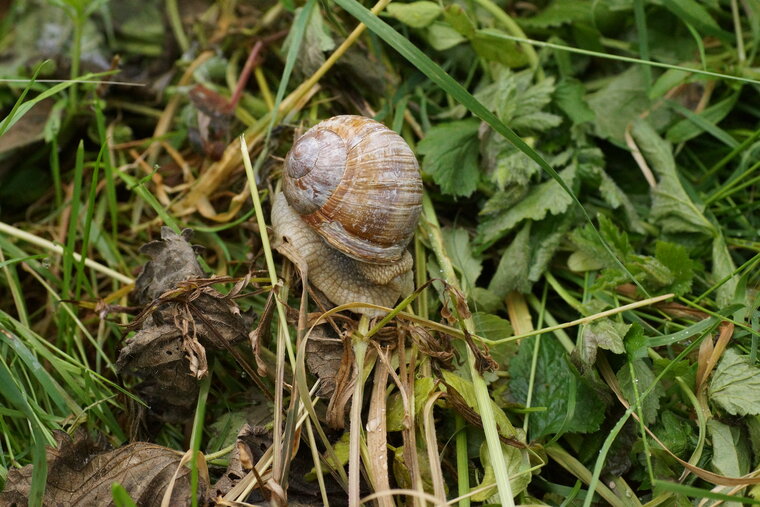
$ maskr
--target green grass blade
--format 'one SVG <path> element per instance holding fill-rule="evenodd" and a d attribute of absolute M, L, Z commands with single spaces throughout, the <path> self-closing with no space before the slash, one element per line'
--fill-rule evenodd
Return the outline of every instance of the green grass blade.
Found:
<path fill-rule="evenodd" d="M 49 60 L 45 60 L 37 65 L 28 84 L 19 96 L 10 112 L 0 123 L 0 137 L 29 109 L 21 110 L 25 104 L 24 100 L 31 89 L 38 75 L 42 68 Z"/>
<path fill-rule="evenodd" d="M 11 127 L 33 107 L 38 103 L 47 98 L 55 95 L 69 88 L 77 82 L 86 81 L 113 74 L 115 70 L 101 73 L 93 73 L 85 74 L 75 81 L 66 81 L 55 85 L 41 93 L 32 99 L 19 105 L 6 116 L 0 124 L 0 136 Z"/>

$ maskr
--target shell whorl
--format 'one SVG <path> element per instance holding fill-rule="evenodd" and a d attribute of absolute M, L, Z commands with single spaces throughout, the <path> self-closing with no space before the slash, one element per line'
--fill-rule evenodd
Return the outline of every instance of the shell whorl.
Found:
<path fill-rule="evenodd" d="M 354 259 L 381 264 L 395 262 L 401 257 L 413 235 L 421 211 L 422 185 L 416 158 L 406 142 L 397 134 L 380 123 L 365 117 L 348 115 L 334 117 L 319 123 L 297 140 L 287 157 L 283 189 L 288 202 L 319 235 L 332 246 Z"/>

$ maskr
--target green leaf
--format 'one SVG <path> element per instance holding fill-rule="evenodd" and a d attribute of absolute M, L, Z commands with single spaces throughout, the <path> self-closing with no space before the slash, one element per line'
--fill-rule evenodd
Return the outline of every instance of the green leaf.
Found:
<path fill-rule="evenodd" d="M 475 326 L 475 330 L 478 335 L 490 340 L 500 340 L 512 336 L 513 330 L 509 321 L 496 315 L 482 312 L 476 312 L 472 315 Z"/>
<path fill-rule="evenodd" d="M 734 148 L 739 144 L 734 138 L 716 126 L 721 121 L 733 110 L 739 96 L 738 91 L 725 99 L 708 107 L 699 113 L 693 113 L 681 106 L 676 109 L 685 113 L 690 113 L 688 117 L 678 122 L 669 129 L 666 134 L 666 138 L 672 143 L 677 144 L 691 139 L 707 131 L 714 133 L 714 137 L 723 140 L 726 145 Z"/>
<path fill-rule="evenodd" d="M 518 19 L 520 25 L 532 28 L 551 28 L 560 26 L 564 24 L 586 21 L 592 22 L 592 2 L 589 0 L 555 0 L 533 17 L 522 17 Z"/>
<path fill-rule="evenodd" d="M 739 279 L 737 276 L 732 276 L 735 272 L 736 268 L 724 238 L 722 232 L 718 232 L 714 238 L 712 244 L 712 276 L 715 282 L 724 281 L 722 285 L 716 290 L 716 301 L 719 306 L 727 306 L 735 300 Z"/>
<path fill-rule="evenodd" d="M 469 294 L 481 272 L 482 268 L 482 260 L 477 259 L 473 254 L 473 250 L 470 245 L 470 239 L 468 231 L 463 228 L 457 228 L 445 227 L 441 230 L 447 253 L 455 268 L 462 276 L 462 288 Z"/>
<path fill-rule="evenodd" d="M 648 161 L 651 167 L 657 174 L 659 181 L 653 191 L 652 204 L 650 215 L 665 233 L 681 233 L 688 232 L 704 234 L 714 236 L 715 232 L 714 227 L 703 215 L 704 206 L 695 204 L 684 189 L 679 179 L 670 144 L 659 136 L 650 124 L 644 120 L 639 119 L 634 122 L 631 132 L 640 150 Z"/>
<path fill-rule="evenodd" d="M 508 470 L 512 491 L 515 496 L 525 490 L 531 481 L 530 464 L 529 454 L 527 450 L 508 445 L 502 443 L 501 447 Z M 484 473 L 481 482 L 473 489 L 480 489 L 490 485 L 493 486 L 473 495 L 472 500 L 476 502 L 499 503 L 499 498 L 489 500 L 497 493 L 494 473 L 487 447 L 484 441 L 480 448 L 479 456 L 484 469 Z"/>
<path fill-rule="evenodd" d="M 632 404 L 637 400 L 634 390 L 634 381 L 639 397 L 655 382 L 656 378 L 646 360 L 641 359 L 632 361 L 634 378 L 631 374 L 629 363 L 624 364 L 616 374 L 622 391 L 626 399 Z M 659 401 L 665 394 L 664 388 L 658 383 L 641 403 L 641 410 L 646 424 L 651 424 L 656 421 L 660 405 Z"/>
<path fill-rule="evenodd" d="M 386 8 L 386 12 L 392 17 L 413 28 L 424 28 L 431 24 L 441 13 L 441 8 L 439 4 L 431 1 L 424 0 L 408 3 L 391 3 Z"/>
<path fill-rule="evenodd" d="M 623 340 L 631 325 L 613 321 L 607 318 L 595 321 L 585 327 L 582 336 L 582 345 L 579 352 L 582 361 L 587 365 L 594 365 L 598 348 L 608 350 L 615 354 L 621 354 L 625 352 L 625 348 Z"/>
<path fill-rule="evenodd" d="M 648 344 L 648 339 L 644 334 L 642 326 L 638 322 L 634 322 L 624 337 L 624 343 L 627 355 L 631 360 L 643 358 L 646 354 L 646 348 Z"/>
<path fill-rule="evenodd" d="M 596 392 L 579 377 L 569 362 L 565 350 L 553 336 L 549 335 L 542 338 L 537 360 L 535 382 L 533 388 L 532 407 L 545 407 L 543 411 L 531 413 L 529 423 L 530 439 L 534 440 L 547 435 L 570 433 L 589 433 L 598 430 L 604 418 L 605 407 Z M 511 380 L 510 389 L 517 402 L 526 403 L 528 392 L 528 381 L 530 377 L 533 352 L 533 340 L 526 340 L 521 343 L 517 356 L 512 361 L 510 370 Z"/>
<path fill-rule="evenodd" d="M 492 131 L 487 131 L 481 142 L 481 152 L 483 160 L 483 166 L 489 174 L 491 179 L 502 192 L 510 185 L 527 185 L 533 176 L 541 171 L 540 166 L 522 152 L 516 149 L 514 145 L 498 134 Z"/>
<path fill-rule="evenodd" d="M 516 42 L 499 37 L 502 31 L 494 29 L 478 29 L 470 40 L 473 50 L 484 60 L 496 62 L 511 68 L 523 67 L 529 63 L 526 54 Z"/>
<path fill-rule="evenodd" d="M 448 24 L 444 22 L 439 22 L 437 21 L 428 26 L 425 32 L 425 38 L 432 48 L 438 51 L 444 51 L 468 40 Z"/>
<path fill-rule="evenodd" d="M 522 293 L 529 293 L 532 284 L 527 279 L 530 260 L 530 237 L 531 221 L 522 227 L 501 256 L 497 269 L 488 287 L 490 291 L 502 298 L 506 296 L 510 291 L 515 290 Z"/>
<path fill-rule="evenodd" d="M 715 419 L 710 419 L 707 424 L 713 446 L 712 466 L 718 473 L 730 477 L 739 477 L 744 475 L 749 472 L 750 464 L 749 450 L 746 439 L 738 428 L 727 425 Z"/>
<path fill-rule="evenodd" d="M 405 429 L 404 422 L 406 415 L 406 410 L 401 396 L 398 392 L 394 392 L 390 397 L 387 408 L 387 431 L 401 431 Z M 431 377 L 423 377 L 415 380 L 414 387 L 414 392 L 415 416 L 421 414 L 430 394 L 433 390 L 435 386 L 435 380 Z"/>
<path fill-rule="evenodd" d="M 642 72 L 638 66 L 632 66 L 608 82 L 606 86 L 586 97 L 589 106 L 595 114 L 595 132 L 598 137 L 624 142 L 624 132 L 629 123 L 637 119 L 642 112 L 650 109 L 651 103 L 647 93 L 647 84 Z M 656 118 L 657 113 L 653 113 Z"/>
<path fill-rule="evenodd" d="M 589 106 L 585 99 L 586 90 L 581 82 L 573 78 L 566 78 L 558 83 L 553 96 L 556 104 L 570 119 L 575 125 L 594 121 L 596 117 L 595 113 Z"/>
<path fill-rule="evenodd" d="M 680 417 L 670 410 L 665 410 L 661 413 L 656 433 L 658 437 L 666 446 L 671 451 L 679 457 L 683 457 L 694 448 L 690 440 L 694 437 L 694 427 L 685 419 Z M 652 445 L 660 446 L 656 443 Z"/>
<path fill-rule="evenodd" d="M 655 257 L 659 261 L 668 269 L 674 280 L 667 289 L 667 290 L 680 296 L 690 291 L 694 275 L 694 269 L 698 266 L 695 262 L 691 260 L 687 252 L 686 248 L 680 245 L 663 241 L 657 241 L 655 248 Z"/>
<path fill-rule="evenodd" d="M 463 36 L 471 39 L 475 34 L 476 26 L 461 6 L 456 4 L 446 5 L 444 12 L 445 19 L 453 29 Z"/>
<path fill-rule="evenodd" d="M 714 36 L 729 44 L 734 42 L 732 34 L 721 29 L 717 22 L 713 19 L 705 8 L 698 2 L 694 0 L 663 0 L 663 5 L 669 10 L 678 18 L 693 25 L 699 31 L 703 34 Z"/>
<path fill-rule="evenodd" d="M 346 430 L 337 442 L 333 443 L 333 447 L 338 463 L 335 462 L 330 455 L 326 457 L 328 464 L 333 467 L 343 467 L 348 463 L 349 457 L 349 441 L 350 433 Z M 317 471 L 315 466 L 310 471 L 303 475 L 307 481 L 315 481 L 317 478 Z M 322 473 L 329 472 L 329 470 L 324 466 L 322 466 Z"/>
<path fill-rule="evenodd" d="M 563 190 L 555 180 L 550 180 L 533 187 L 525 197 L 512 207 L 484 219 L 478 228 L 478 236 L 477 243 L 485 247 L 495 242 L 508 233 L 517 225 L 524 220 L 528 219 L 536 221 L 544 219 L 548 215 L 556 215 L 566 212 L 573 201 Z M 575 178 L 575 167 L 571 166 L 561 171 L 560 175 L 567 186 L 573 186 Z"/>
<path fill-rule="evenodd" d="M 572 222 L 569 216 L 562 215 L 555 217 L 549 217 L 540 222 L 527 222 L 517 234 L 502 255 L 494 275 L 489 285 L 489 290 L 501 298 L 505 297 L 510 291 L 515 290 L 522 293 L 529 293 L 533 284 L 540 279 L 549 263 L 553 257 Z"/>
<path fill-rule="evenodd" d="M 455 196 L 469 196 L 477 187 L 480 175 L 478 163 L 478 143 L 477 134 L 480 123 L 478 119 L 473 119 L 464 120 L 439 124 L 429 130 L 417 146 L 417 152 L 423 156 L 422 165 L 422 170 L 432 176 L 434 181 L 441 187 L 442 193 Z"/>
<path fill-rule="evenodd" d="M 733 348 L 729 348 L 725 352 L 712 378 L 709 389 L 709 395 L 710 399 L 731 415 L 760 415 L 760 398 L 758 394 L 760 390 L 760 369 L 750 362 L 748 356 L 741 355 Z"/>
<path fill-rule="evenodd" d="M 561 118 L 555 115 L 543 111 L 551 102 L 554 91 L 554 78 L 548 78 L 534 84 L 532 72 L 526 71 L 515 73 L 503 67 L 495 76 L 492 84 L 486 86 L 476 94 L 476 98 L 497 115 L 502 122 L 509 123 L 514 129 L 541 131 L 557 125 L 561 122 Z"/>
<path fill-rule="evenodd" d="M 453 388 L 463 399 L 468 406 L 476 412 L 480 414 L 472 382 L 461 377 L 452 372 L 446 371 L 442 371 L 443 378 L 448 387 Z M 514 438 L 517 434 L 516 430 L 500 407 L 496 403 L 491 400 L 492 407 L 496 424 L 500 435 L 506 438 Z"/>
<path fill-rule="evenodd" d="M 131 497 L 129 493 L 124 486 L 118 483 L 114 482 L 111 487 L 112 497 L 113 502 L 116 507 L 137 507 L 134 501 Z"/>

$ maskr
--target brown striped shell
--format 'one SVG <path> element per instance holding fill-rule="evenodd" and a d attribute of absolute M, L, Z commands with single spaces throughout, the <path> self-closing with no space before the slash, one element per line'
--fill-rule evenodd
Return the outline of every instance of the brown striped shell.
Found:
<path fill-rule="evenodd" d="M 365 117 L 345 115 L 331 118 L 318 123 L 297 140 L 286 157 L 283 181 L 283 191 L 289 204 L 313 230 L 332 246 L 352 258 L 365 262 L 387 264 L 399 261 L 413 235 L 421 212 L 422 184 L 416 157 L 403 138 L 380 123 Z"/>

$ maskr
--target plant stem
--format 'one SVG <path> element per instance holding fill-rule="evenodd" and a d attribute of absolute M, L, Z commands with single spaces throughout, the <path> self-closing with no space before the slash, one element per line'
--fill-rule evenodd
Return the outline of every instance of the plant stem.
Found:
<path fill-rule="evenodd" d="M 359 323 L 359 327 L 352 337 L 355 366 L 357 370 L 353 396 L 351 402 L 350 425 L 349 460 L 349 472 L 348 476 L 349 482 L 349 506 L 358 507 L 360 496 L 360 478 L 361 472 L 360 451 L 361 429 L 362 431 L 361 416 L 364 383 L 363 376 L 364 362 L 368 345 L 366 337 L 369 327 L 369 320 L 367 316 L 362 316 Z"/>
<path fill-rule="evenodd" d="M 476 359 L 471 347 L 467 347 L 469 369 L 483 426 L 490 458 L 493 468 L 498 491 L 502 505 L 515 506 L 508 473 L 494 416 L 491 398 L 486 384 L 475 363 Z M 426 192 L 423 196 L 423 221 L 421 225 L 427 234 L 428 241 L 437 258 L 445 280 L 455 288 L 459 289 L 456 275 L 452 263 L 446 253 L 440 228 L 430 197 Z M 471 317 L 464 319 L 464 325 L 467 331 L 474 334 L 475 328 L 473 320 Z"/>

